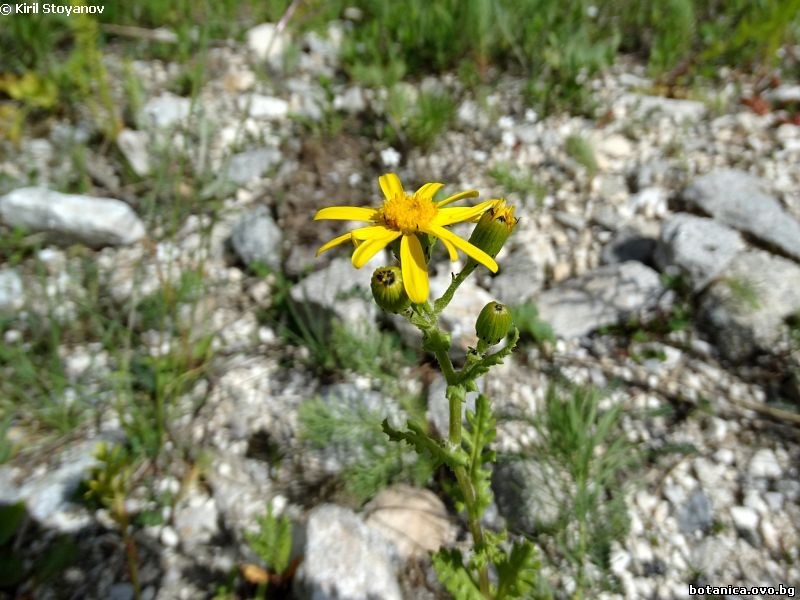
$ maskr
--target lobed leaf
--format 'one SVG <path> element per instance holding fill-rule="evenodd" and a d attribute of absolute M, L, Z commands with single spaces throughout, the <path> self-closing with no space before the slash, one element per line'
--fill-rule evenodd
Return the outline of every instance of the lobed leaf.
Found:
<path fill-rule="evenodd" d="M 385 434 L 393 441 L 404 441 L 415 448 L 418 453 L 427 456 L 433 462 L 434 466 L 445 464 L 452 469 L 459 467 L 466 467 L 468 463 L 468 457 L 461 448 L 449 449 L 429 436 L 419 425 L 411 421 L 407 422 L 407 431 L 401 431 L 389 426 L 388 419 L 384 419 L 381 426 Z"/>
<path fill-rule="evenodd" d="M 453 597 L 459 600 L 484 600 L 483 596 L 463 563 L 460 550 L 455 549 L 442 549 L 431 557 L 439 580 Z"/>

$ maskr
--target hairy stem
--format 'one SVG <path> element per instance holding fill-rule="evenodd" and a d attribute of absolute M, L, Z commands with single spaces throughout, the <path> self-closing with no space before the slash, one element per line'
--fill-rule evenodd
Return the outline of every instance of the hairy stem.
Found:
<path fill-rule="evenodd" d="M 464 467 L 456 467 L 455 472 L 456 478 L 462 491 L 466 508 L 468 525 L 473 539 L 473 546 L 476 551 L 483 549 L 484 543 L 484 537 L 477 508 L 475 492 L 466 470 Z M 484 565 L 478 569 L 479 585 L 481 593 L 487 600 L 492 599 L 489 577 L 488 566 Z"/>
<path fill-rule="evenodd" d="M 453 279 L 451 283 L 441 298 L 437 299 L 434 303 L 434 314 L 438 316 L 447 306 L 449 304 L 458 288 L 475 269 L 479 264 L 470 259 L 466 265 Z"/>
<path fill-rule="evenodd" d="M 475 491 L 466 468 L 462 467 L 457 467 L 454 472 L 463 496 L 466 509 L 468 525 L 473 539 L 473 545 L 476 550 L 482 549 L 484 545 L 484 537 L 480 522 L 480 515 L 478 511 Z M 449 427 L 449 443 L 455 447 L 460 447 L 462 442 L 462 405 L 465 395 L 463 387 L 450 385 L 448 389 L 449 413 L 450 418 Z M 488 600 L 492 599 L 489 579 L 488 566 L 484 565 L 478 569 L 479 585 L 482 595 Z M 475 457 L 471 457 L 471 463 L 469 467 L 471 471 Z"/>

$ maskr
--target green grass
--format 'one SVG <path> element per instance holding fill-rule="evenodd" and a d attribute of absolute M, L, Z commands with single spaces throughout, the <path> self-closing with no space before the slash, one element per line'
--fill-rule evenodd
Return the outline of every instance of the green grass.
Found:
<path fill-rule="evenodd" d="M 628 531 L 629 521 L 624 501 L 625 481 L 639 461 L 635 447 L 627 441 L 622 429 L 622 407 L 601 408 L 602 395 L 595 389 L 566 385 L 562 387 L 552 386 L 548 389 L 543 410 L 532 421 L 539 434 L 537 442 L 523 451 L 523 456 L 549 466 L 553 472 L 561 474 L 556 495 L 563 500 L 556 521 L 541 536 L 544 546 L 557 549 L 549 558 L 557 564 L 566 564 L 575 578 L 579 597 L 590 597 L 589 591 L 613 587 L 614 583 L 609 572 L 611 545 L 614 540 L 622 540 Z M 600 568 L 601 579 L 597 580 L 586 567 L 587 561 Z"/>
<path fill-rule="evenodd" d="M 455 101 L 446 90 L 431 92 L 423 91 L 415 98 L 410 97 L 408 92 L 399 86 L 390 88 L 389 96 L 386 107 L 386 123 L 378 137 L 403 148 L 418 147 L 424 150 L 430 150 L 440 135 L 446 131 L 455 117 L 456 107 Z"/>
<path fill-rule="evenodd" d="M 404 481 L 419 486 L 424 486 L 433 474 L 432 464 L 426 459 L 389 440 L 380 427 L 386 416 L 383 412 L 343 401 L 337 402 L 335 397 L 327 402 L 319 398 L 308 400 L 300 407 L 299 416 L 302 437 L 310 447 L 322 450 L 336 448 L 353 459 L 344 466 L 341 476 L 345 489 L 358 503 L 362 503 L 393 482 Z M 416 421 L 423 422 L 424 412 L 417 398 L 399 395 L 400 404 Z"/>
<path fill-rule="evenodd" d="M 497 163 L 489 169 L 488 173 L 507 194 L 517 194 L 521 195 L 525 198 L 529 197 L 533 198 L 537 207 L 541 207 L 546 193 L 546 188 L 535 180 L 532 174 L 514 168 L 510 165 L 506 163 Z"/>
<path fill-rule="evenodd" d="M 585 168 L 590 178 L 596 174 L 598 170 L 598 165 L 594 149 L 590 142 L 585 138 L 579 135 L 571 135 L 566 140 L 565 145 L 565 149 L 569 157 Z"/>

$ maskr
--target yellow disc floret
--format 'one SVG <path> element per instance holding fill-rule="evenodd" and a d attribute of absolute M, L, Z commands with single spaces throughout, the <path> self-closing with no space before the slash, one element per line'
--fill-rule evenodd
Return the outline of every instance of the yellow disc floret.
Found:
<path fill-rule="evenodd" d="M 407 235 L 413 234 L 426 227 L 436 217 L 438 210 L 431 197 L 426 195 L 415 194 L 411 196 L 404 194 L 396 194 L 384 201 L 380 210 L 382 218 L 388 227 Z"/>

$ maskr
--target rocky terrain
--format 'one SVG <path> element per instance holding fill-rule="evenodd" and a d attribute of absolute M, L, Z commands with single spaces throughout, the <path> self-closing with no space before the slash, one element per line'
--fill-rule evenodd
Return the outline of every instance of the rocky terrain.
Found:
<path fill-rule="evenodd" d="M 689 585 L 800 585 L 799 376 L 800 248 L 800 127 L 786 118 L 800 102 L 800 87 L 787 82 L 767 92 L 775 109 L 760 115 L 741 103 L 756 85 L 742 77 L 724 88 L 702 90 L 705 101 L 657 96 L 642 67 L 628 60 L 589 83 L 599 105 L 597 120 L 558 114 L 542 118 L 523 104 L 519 80 L 502 75 L 487 94 L 476 95 L 455 76 L 424 79 L 405 92 L 451 93 L 459 102 L 452 127 L 427 150 L 360 137 L 357 125 L 385 112 L 385 90 L 336 83 L 338 28 L 333 24 L 327 37 L 309 34 L 293 71 L 281 71 L 281 42 L 270 44 L 272 28 L 253 29 L 245 43 L 214 47 L 209 58 L 210 79 L 194 101 L 167 91 L 173 64 L 137 60 L 131 65 L 145 92 L 136 127 L 123 130 L 113 150 L 95 148 L 87 122 L 53 122 L 44 136 L 28 138 L 1 163 L 0 219 L 6 239 L 19 227 L 38 245 L 16 260 L 4 245 L 0 267 L 0 307 L 5 345 L 26 348 L 29 318 L 51 319 L 63 331 L 84 317 L 89 298 L 100 298 L 125 326 L 138 329 L 149 356 L 162 357 L 184 342 L 208 343 L 208 360 L 172 408 L 164 452 L 127 495 L 129 513 L 159 512 L 158 524 L 140 524 L 135 531 L 143 598 L 211 598 L 241 565 L 254 560 L 245 539 L 268 502 L 296 523 L 295 554 L 304 556 L 292 584 L 297 598 L 445 598 L 427 557 L 430 550 L 466 539 L 465 528 L 435 480 L 429 492 L 402 485 L 390 486 L 365 506 L 341 493 L 335 478 L 353 458 L 336 446 L 312 448 L 300 434 L 300 407 L 309 400 L 403 417 L 396 395 L 422 395 L 429 422 L 441 432 L 446 415 L 442 385 L 425 358 L 401 368 L 395 385 L 352 368 L 320 377 L 314 352 L 282 335 L 278 324 L 262 317 L 287 296 L 323 322 L 335 317 L 349 330 L 368 337 L 394 327 L 414 347 L 414 332 L 383 318 L 369 298 L 369 277 L 389 257 L 380 255 L 357 272 L 342 248 L 314 257 L 317 246 L 346 228 L 311 219 L 325 205 L 375 205 L 380 199 L 376 176 L 392 170 L 410 187 L 441 180 L 449 191 L 480 189 L 481 198 L 505 197 L 516 206 L 519 226 L 498 258 L 499 274 L 483 271 L 464 285 L 443 319 L 453 334 L 455 358 L 474 342 L 474 318 L 487 300 L 534 304 L 557 338 L 556 344 L 526 342 L 484 384 L 500 417 L 496 447 L 501 457 L 489 525 L 506 524 L 516 534 L 540 535 L 559 497 L 550 497 L 536 457 L 504 464 L 502 456 L 523 455 L 539 434 L 529 420 L 541 410 L 549 383 L 562 379 L 603 389 L 602 407 L 622 407 L 622 434 L 642 459 L 622 475 L 629 528 L 612 544 L 606 576 L 587 568 L 596 598 L 688 598 Z M 63 335 L 57 348 L 67 381 L 56 401 L 92 406 L 93 417 L 56 439 L 12 415 L 6 438 L 17 451 L 0 469 L 0 502 L 25 501 L 37 545 L 65 532 L 74 538 L 79 558 L 55 581 L 37 587 L 37 597 L 132 598 L 121 535 L 107 508 L 89 508 L 74 495 L 94 464 L 98 441 L 126 444 L 126 414 L 115 410 L 120 355 L 95 337 Z M 167 287 L 179 290 L 187 272 L 202 277 L 201 295 L 179 301 L 170 327 L 157 327 L 131 308 Z M 173 206 L 144 203 L 135 182 L 189 170 L 203 190 L 174 189 Z M 85 194 L 62 193 L 66 152 L 84 144 L 90 185 Z M 576 585 L 574 575 L 542 541 L 543 575 L 558 597 L 568 597 Z M 432 295 L 443 292 L 455 267 L 441 255 L 432 264 Z M 96 271 L 96 290 L 86 285 L 87 259 Z M 345 126 L 325 135 L 334 118 Z M 111 74 L 123 68 L 108 55 Z M 172 501 L 157 503 L 152 488 Z M 7 364 L 1 377 L 17 376 Z"/>

